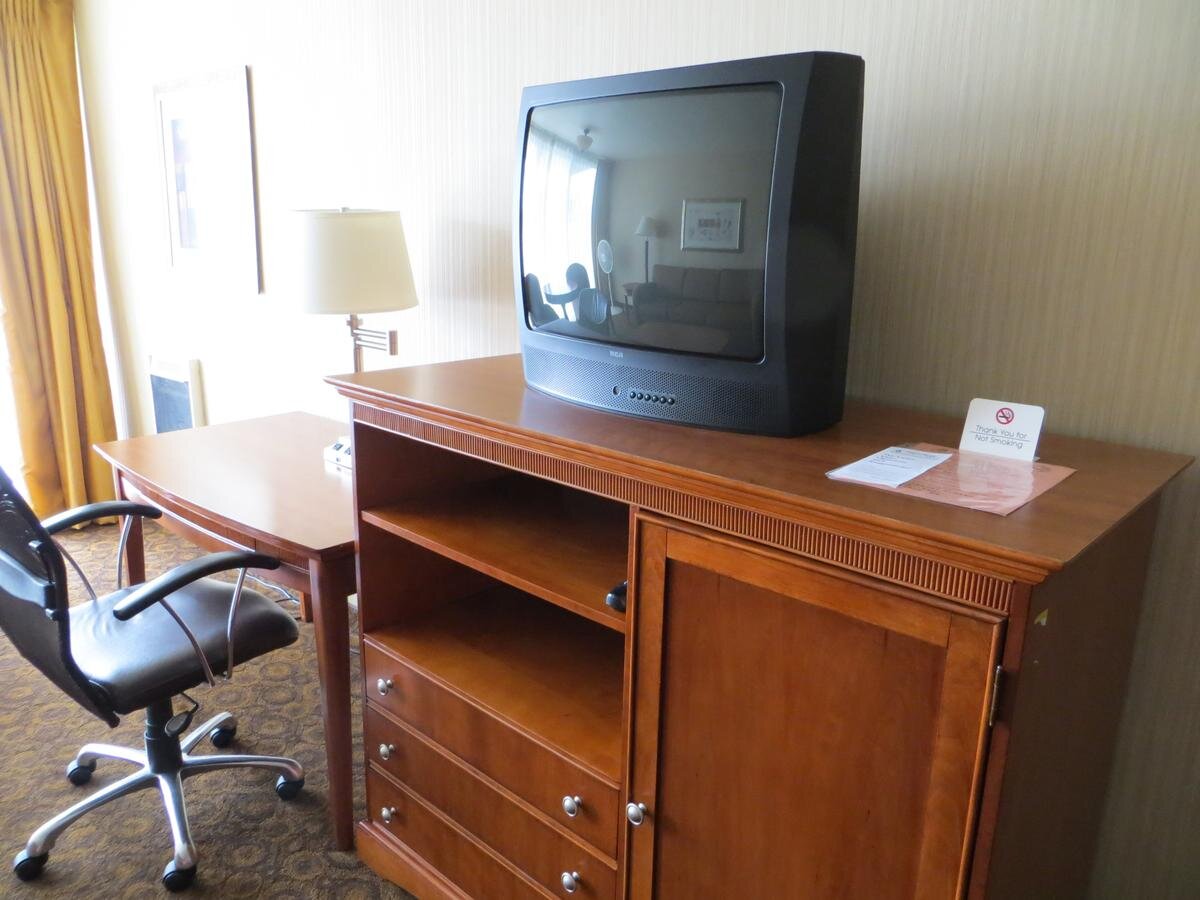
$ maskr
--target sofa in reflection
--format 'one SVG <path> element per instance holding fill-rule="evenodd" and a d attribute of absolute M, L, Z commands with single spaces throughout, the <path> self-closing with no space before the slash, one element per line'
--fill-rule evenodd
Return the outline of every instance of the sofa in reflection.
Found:
<path fill-rule="evenodd" d="M 714 328 L 734 333 L 748 332 L 752 337 L 761 326 L 763 271 L 759 269 L 719 269 L 675 266 L 658 264 L 653 267 L 653 277 L 650 282 L 638 285 L 634 290 L 633 306 L 638 322 L 665 322 Z"/>
<path fill-rule="evenodd" d="M 640 329 L 662 327 L 656 323 L 674 326 L 679 335 L 704 336 L 704 344 L 721 343 L 721 349 L 701 351 L 748 357 L 753 356 L 761 350 L 763 297 L 763 269 L 720 269 L 657 264 L 652 268 L 652 281 L 635 286 L 633 293 L 633 312 Z"/>

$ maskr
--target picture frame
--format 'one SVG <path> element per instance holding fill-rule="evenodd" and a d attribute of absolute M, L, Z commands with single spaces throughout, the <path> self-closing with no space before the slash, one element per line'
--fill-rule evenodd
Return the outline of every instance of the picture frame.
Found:
<path fill-rule="evenodd" d="M 181 277 L 206 287 L 260 293 L 262 289 L 253 140 L 248 67 L 243 66 L 157 85 L 154 91 L 165 190 L 166 224 L 171 268 Z"/>
<path fill-rule="evenodd" d="M 737 252 L 742 251 L 742 224 L 745 199 L 685 199 L 683 203 L 680 250 L 695 250 Z"/>

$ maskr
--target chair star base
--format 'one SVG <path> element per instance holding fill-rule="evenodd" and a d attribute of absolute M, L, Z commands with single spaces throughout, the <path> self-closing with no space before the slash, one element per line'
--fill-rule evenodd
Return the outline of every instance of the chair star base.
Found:
<path fill-rule="evenodd" d="M 281 799 L 290 800 L 297 795 L 304 782 L 303 768 L 294 760 L 283 757 L 237 754 L 192 755 L 190 751 L 208 735 L 218 747 L 227 745 L 236 731 L 236 720 L 228 713 L 219 713 L 183 737 L 172 735 L 165 727 L 173 714 L 170 700 L 155 703 L 146 709 L 145 751 L 104 744 L 85 744 L 68 768 L 68 778 L 77 786 L 88 782 L 99 758 L 113 759 L 139 766 L 139 770 L 105 787 L 44 823 L 36 830 L 14 862 L 14 872 L 24 881 L 39 876 L 60 834 L 82 816 L 120 797 L 155 786 L 161 793 L 174 844 L 174 857 L 164 870 L 163 883 L 168 890 L 177 891 L 189 886 L 194 878 L 198 856 L 188 822 L 182 782 L 192 776 L 229 768 L 262 768 L 280 773 L 274 788 Z"/>

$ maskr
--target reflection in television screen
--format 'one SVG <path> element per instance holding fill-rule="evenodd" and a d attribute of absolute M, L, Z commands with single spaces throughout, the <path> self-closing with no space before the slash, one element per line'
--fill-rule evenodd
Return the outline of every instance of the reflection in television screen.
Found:
<path fill-rule="evenodd" d="M 753 360 L 763 353 L 763 295 L 768 211 L 781 101 L 777 83 L 627 95 L 561 103 L 533 108 L 526 137 L 521 189 L 521 253 L 526 326 L 533 330 L 608 343 Z"/>

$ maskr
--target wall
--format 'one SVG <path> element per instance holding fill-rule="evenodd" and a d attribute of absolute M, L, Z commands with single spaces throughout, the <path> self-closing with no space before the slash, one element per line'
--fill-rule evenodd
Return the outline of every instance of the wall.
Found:
<path fill-rule="evenodd" d="M 846 0 L 845 4 L 796 0 L 614 2 L 211 2 L 204 4 L 78 0 L 81 60 L 94 154 L 104 251 L 140 427 L 147 419 L 140 360 L 153 346 L 174 341 L 206 364 L 211 418 L 224 419 L 291 407 L 340 410 L 319 377 L 347 366 L 340 324 L 292 317 L 274 286 L 290 259 L 278 236 L 285 209 L 318 205 L 393 205 L 405 211 L 422 307 L 397 316 L 404 326 L 401 363 L 514 350 L 510 237 L 515 117 L 521 85 L 806 48 L 842 49 L 867 59 L 858 279 L 852 332 L 850 390 L 855 395 L 960 414 L 974 395 L 1045 404 L 1050 429 L 1196 454 L 1200 449 L 1200 116 L 1200 6 L 1192 0 L 1039 2 Z M 1182 896 L 1200 884 L 1200 558 L 1200 469 L 1194 468 L 1171 488 L 1163 510 L 1095 883 L 1097 898 Z M 164 279 L 153 83 L 230 64 L 252 65 L 266 295 L 193 296 Z"/>

